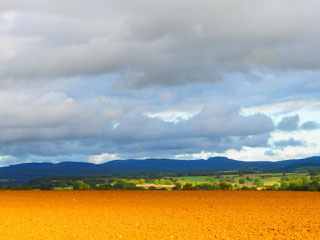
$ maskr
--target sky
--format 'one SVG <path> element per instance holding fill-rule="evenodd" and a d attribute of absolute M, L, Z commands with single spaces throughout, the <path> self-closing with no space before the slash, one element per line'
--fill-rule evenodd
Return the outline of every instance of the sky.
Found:
<path fill-rule="evenodd" d="M 33 0 L 1 0 L 0 5 L 0 166 L 29 162 L 47 162 L 78 161 L 98 163 L 119 159 L 171 158 L 176 159 L 205 159 L 215 156 L 222 156 L 245 161 L 272 161 L 320 155 L 320 57 L 319 44 L 320 0 L 242 0 L 160 0 L 92 0 L 49 1 Z"/>

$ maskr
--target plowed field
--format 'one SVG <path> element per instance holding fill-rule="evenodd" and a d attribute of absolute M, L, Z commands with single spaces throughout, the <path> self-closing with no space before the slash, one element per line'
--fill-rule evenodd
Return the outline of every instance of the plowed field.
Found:
<path fill-rule="evenodd" d="M 181 239 L 185 240 L 194 239 L 200 240 L 207 239 L 320 239 L 320 193 L 304 192 L 272 192 L 250 191 L 95 191 L 0 191 L 0 239 L 21 240 L 55 239 L 72 240 L 80 240 L 145 239 Z"/>

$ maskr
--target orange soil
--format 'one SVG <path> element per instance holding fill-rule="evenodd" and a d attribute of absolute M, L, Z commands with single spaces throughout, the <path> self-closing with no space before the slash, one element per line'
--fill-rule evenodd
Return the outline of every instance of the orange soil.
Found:
<path fill-rule="evenodd" d="M 54 239 L 73 240 L 152 239 L 181 239 L 185 240 L 194 239 L 295 239 L 320 239 L 320 193 L 304 192 L 227 191 L 68 191 L 0 191 L 0 239 L 21 240 L 47 240 Z"/>

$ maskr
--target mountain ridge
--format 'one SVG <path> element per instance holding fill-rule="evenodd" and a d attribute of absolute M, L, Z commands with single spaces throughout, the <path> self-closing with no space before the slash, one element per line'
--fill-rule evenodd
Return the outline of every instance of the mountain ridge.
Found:
<path fill-rule="evenodd" d="M 211 172 L 220 171 L 243 170 L 265 171 L 274 172 L 287 172 L 292 171 L 299 167 L 320 165 L 320 155 L 307 158 L 299 159 L 292 159 L 272 162 L 270 161 L 244 161 L 231 159 L 224 157 L 214 157 L 206 159 L 190 160 L 162 159 L 151 158 L 143 160 L 132 159 L 122 160 L 114 160 L 99 164 L 84 162 L 69 162 L 51 163 L 47 162 L 39 163 L 23 163 L 4 167 L 0 167 L 0 185 L 9 184 L 20 184 L 28 181 L 34 178 L 46 177 L 63 176 L 107 175 L 126 174 L 152 173 L 156 172 L 169 173 L 194 172 Z"/>

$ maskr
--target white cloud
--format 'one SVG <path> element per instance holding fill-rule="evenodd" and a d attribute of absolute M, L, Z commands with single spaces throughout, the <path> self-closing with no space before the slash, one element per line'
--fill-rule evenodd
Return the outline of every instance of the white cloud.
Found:
<path fill-rule="evenodd" d="M 99 155 L 96 155 L 90 156 L 88 161 L 96 164 L 100 164 L 106 162 L 114 160 L 118 160 L 120 159 L 117 154 L 103 153 Z"/>
<path fill-rule="evenodd" d="M 310 110 L 311 108 L 320 110 L 320 101 L 314 100 L 310 101 L 303 100 L 299 100 L 301 101 L 295 101 L 279 102 L 279 103 L 263 105 L 251 107 L 242 109 L 242 114 L 247 115 L 249 115 L 257 113 L 262 113 L 270 115 L 281 115 L 293 112 L 296 112 L 302 109 L 306 108 Z"/>
<path fill-rule="evenodd" d="M 166 122 L 178 123 L 179 122 L 183 120 L 187 120 L 198 114 L 200 111 L 189 112 L 181 111 L 177 111 L 171 110 L 173 111 L 169 111 L 154 113 L 145 113 L 143 114 L 151 118 L 158 118 Z"/>
<path fill-rule="evenodd" d="M 0 36 L 0 62 L 4 63 L 7 60 L 14 57 L 25 45 L 34 42 L 38 41 L 37 40 L 36 38 L 16 37 L 17 36 Z M 1 71 L 1 67 L 0 69 Z"/>

